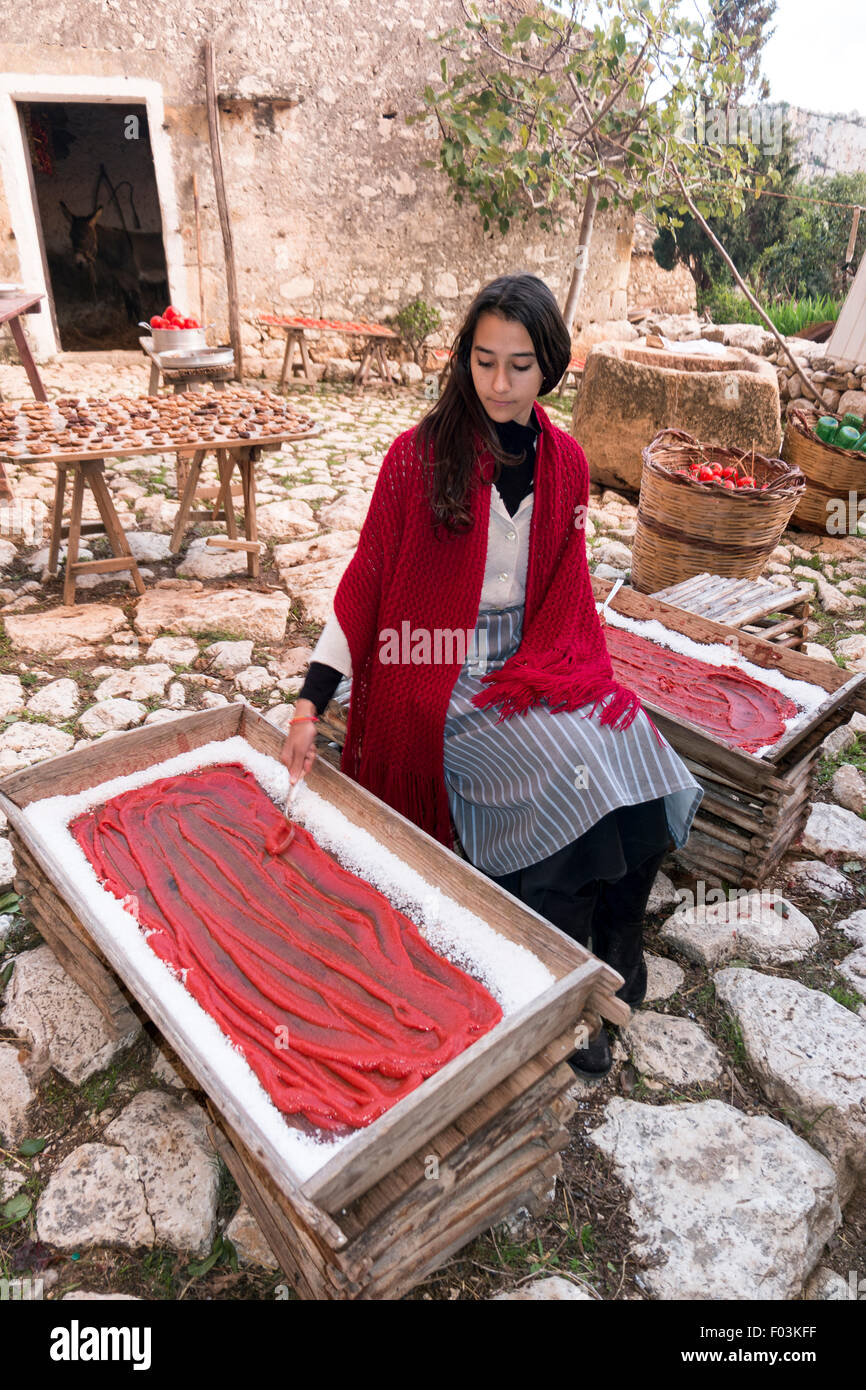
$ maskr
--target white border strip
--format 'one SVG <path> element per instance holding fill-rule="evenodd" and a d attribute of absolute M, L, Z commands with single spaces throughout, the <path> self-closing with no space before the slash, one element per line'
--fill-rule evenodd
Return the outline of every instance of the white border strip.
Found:
<path fill-rule="evenodd" d="M 31 190 L 28 157 L 21 131 L 17 102 L 60 101 L 101 104 L 142 104 L 146 107 L 168 273 L 171 301 L 183 303 L 188 301 L 186 270 L 169 135 L 164 129 L 165 111 L 161 84 L 149 79 L 103 76 L 24 74 L 0 74 L 0 169 L 13 233 L 17 242 L 21 283 L 27 288 L 51 296 L 41 255 L 39 230 Z M 46 303 L 41 313 L 28 316 L 27 327 L 34 343 L 37 359 L 49 357 L 61 350 Z"/>

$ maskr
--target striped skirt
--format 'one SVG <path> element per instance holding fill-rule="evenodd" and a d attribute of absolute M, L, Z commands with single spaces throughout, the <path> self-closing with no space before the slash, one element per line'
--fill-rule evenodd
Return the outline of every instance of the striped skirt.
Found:
<path fill-rule="evenodd" d="M 498 724 L 499 708 L 480 709 L 470 703 L 486 670 L 497 669 L 518 648 L 522 635 L 523 606 L 479 612 L 472 648 L 453 689 L 444 730 L 444 771 L 452 818 L 469 861 L 489 875 L 503 875 L 539 862 L 579 838 L 613 809 L 663 798 L 668 827 L 677 847 L 684 845 L 703 792 L 667 740 L 660 744 L 646 715 L 642 711 L 626 731 L 599 724 L 598 712 L 590 719 L 580 710 L 552 712 L 546 703 Z"/>

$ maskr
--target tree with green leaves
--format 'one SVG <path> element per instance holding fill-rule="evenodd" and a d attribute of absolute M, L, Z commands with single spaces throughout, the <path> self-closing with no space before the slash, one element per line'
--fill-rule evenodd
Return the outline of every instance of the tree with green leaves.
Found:
<path fill-rule="evenodd" d="M 440 160 L 457 202 L 476 205 L 485 230 L 505 233 L 515 219 L 536 218 L 546 232 L 563 226 L 566 204 L 583 203 L 573 273 L 563 312 L 571 328 L 587 266 L 596 211 L 623 203 L 633 209 L 664 205 L 655 219 L 667 224 L 697 205 L 709 215 L 744 206 L 744 193 L 754 182 L 748 165 L 756 147 L 738 140 L 713 143 L 695 137 L 694 110 L 698 98 L 720 107 L 743 76 L 738 37 L 684 16 L 680 0 L 604 0 L 599 18 L 590 18 L 590 0 L 572 0 L 567 14 L 515 0 L 502 0 L 499 14 L 484 14 L 476 4 L 463 0 L 464 24 L 442 33 L 441 86 L 424 91 L 424 109 L 407 120 L 436 119 L 440 134 Z"/>
<path fill-rule="evenodd" d="M 777 0 L 710 0 L 711 22 L 723 41 L 729 43 L 743 70 L 743 79 L 730 90 L 731 102 L 739 102 L 747 92 L 752 91 L 757 99 L 763 101 L 769 96 L 769 83 L 761 73 L 762 56 L 765 45 L 775 31 L 767 28 L 777 9 Z"/>
<path fill-rule="evenodd" d="M 744 208 L 738 214 L 727 210 L 718 216 L 706 218 L 709 224 L 727 248 L 741 273 L 747 277 L 757 269 L 766 250 L 785 239 L 796 205 L 786 199 L 768 195 L 755 197 L 746 192 Z M 714 283 L 732 281 L 725 263 L 695 217 L 687 212 L 678 216 L 671 208 L 671 215 L 652 244 L 655 261 L 665 270 L 671 270 L 679 263 L 691 272 L 699 292 L 707 292 Z M 797 186 L 798 165 L 795 160 L 795 144 L 786 125 L 782 125 L 782 149 L 777 153 L 758 150 L 751 163 L 753 174 L 769 180 L 773 169 L 779 175 L 772 192 L 793 192 Z"/>

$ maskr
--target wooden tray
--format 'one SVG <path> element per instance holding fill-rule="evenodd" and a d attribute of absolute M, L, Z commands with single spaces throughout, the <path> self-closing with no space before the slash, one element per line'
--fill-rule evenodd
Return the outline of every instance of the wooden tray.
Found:
<path fill-rule="evenodd" d="M 741 655 L 754 664 L 821 687 L 827 697 L 801 726 L 787 733 L 762 757 L 720 743 L 688 720 L 671 715 L 649 701 L 643 702 L 649 714 L 704 788 L 705 795 L 686 846 L 676 856 L 684 866 L 748 887 L 759 885 L 802 830 L 814 788 L 821 743 L 828 733 L 848 720 L 866 695 L 866 674 L 851 675 L 833 663 L 816 660 L 796 651 L 695 614 L 623 585 L 610 606 L 615 611 L 635 620 L 653 620 L 700 643 L 723 643 L 735 636 Z M 604 601 L 612 588 L 611 582 L 592 577 L 595 600 Z"/>
<path fill-rule="evenodd" d="M 187 454 L 218 449 L 233 450 L 240 448 L 256 448 L 275 449 L 282 444 L 312 438 L 321 432 L 321 425 L 317 424 L 308 431 L 282 435 L 271 435 L 245 439 L 204 438 L 179 444 L 143 445 L 131 445 L 120 449 L 112 448 L 102 451 L 85 451 L 25 454 L 11 454 L 4 451 L 4 445 L 0 444 L 0 457 L 10 464 L 29 464 L 47 461 L 63 464 L 72 464 L 96 458 L 126 457 L 155 454 Z"/>
<path fill-rule="evenodd" d="M 75 882 L 56 860 L 52 847 L 24 818 L 21 811 L 33 800 L 65 794 L 147 767 L 208 742 L 241 734 L 254 748 L 278 758 L 284 736 L 248 706 L 234 705 L 131 731 L 102 744 L 49 760 L 0 780 L 0 803 L 43 888 L 56 896 L 99 958 L 105 961 L 154 1022 L 206 1092 L 221 1116 L 286 1200 L 303 1212 L 307 1207 L 334 1214 L 363 1195 L 557 1039 L 574 1033 L 585 1013 L 599 1014 L 622 1023 L 631 1013 L 613 994 L 623 982 L 618 974 L 397 813 L 320 759 L 307 777 L 310 786 L 444 892 L 481 917 L 499 934 L 530 949 L 550 969 L 556 983 L 514 1013 L 349 1141 L 307 1181 L 301 1183 L 273 1142 L 250 1115 L 242 1098 L 230 1092 L 209 1057 L 203 1054 L 185 1024 L 171 1016 L 102 921 L 95 917 Z"/>

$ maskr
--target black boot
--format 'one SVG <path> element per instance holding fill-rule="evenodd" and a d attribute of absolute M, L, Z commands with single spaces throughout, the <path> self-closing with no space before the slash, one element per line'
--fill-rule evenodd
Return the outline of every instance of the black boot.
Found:
<path fill-rule="evenodd" d="M 612 1056 L 607 1032 L 603 1023 L 598 1034 L 588 1044 L 586 1048 L 577 1051 L 566 1059 L 574 1074 L 586 1080 L 599 1080 L 608 1074 L 612 1066 Z"/>

